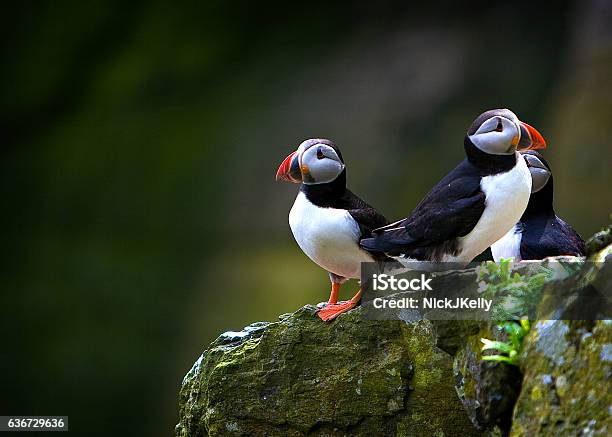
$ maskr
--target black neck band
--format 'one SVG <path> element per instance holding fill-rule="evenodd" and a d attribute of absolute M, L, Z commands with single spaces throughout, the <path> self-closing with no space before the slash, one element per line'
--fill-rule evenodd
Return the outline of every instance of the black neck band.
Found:
<path fill-rule="evenodd" d="M 547 213 L 548 212 L 554 214 L 553 201 L 553 194 L 554 190 L 553 185 L 553 177 L 551 175 L 545 186 L 540 191 L 531 194 L 529 202 L 523 217 L 526 217 L 535 214 Z"/>
<path fill-rule="evenodd" d="M 309 201 L 315 205 L 322 207 L 333 207 L 344 194 L 346 190 L 346 169 L 344 169 L 336 179 L 328 183 L 318 184 L 302 184 L 300 189 L 306 196 Z"/>
<path fill-rule="evenodd" d="M 466 136 L 464 142 L 465 153 L 469 162 L 483 171 L 483 174 L 490 175 L 507 172 L 513 168 L 516 164 L 516 154 L 514 153 L 510 155 L 495 155 L 484 152 L 474 145 L 468 136 Z"/>

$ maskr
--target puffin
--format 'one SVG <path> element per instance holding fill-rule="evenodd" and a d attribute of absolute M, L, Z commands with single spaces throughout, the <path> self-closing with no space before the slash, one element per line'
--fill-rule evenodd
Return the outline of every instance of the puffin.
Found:
<path fill-rule="evenodd" d="M 526 210 L 516 225 L 512 228 L 499 240 L 491 246 L 492 258 L 497 262 L 504 258 L 512 258 L 516 261 L 529 260 L 539 260 L 551 256 L 585 256 L 585 243 L 581 236 L 568 224 L 556 215 L 553 206 L 553 181 L 552 172 L 549 164 L 542 155 L 534 151 L 525 151 L 522 155 L 531 174 L 532 180 L 531 195 Z"/>
<path fill-rule="evenodd" d="M 388 224 L 388 220 L 375 209 L 350 191 L 346 186 L 346 167 L 338 146 L 328 139 L 307 139 L 300 144 L 298 148 L 284 159 L 276 174 L 276 180 L 300 184 L 299 191 L 289 214 L 289 224 L 294 237 L 302 251 L 313 261 L 328 272 L 331 285 L 329 301 L 316 313 L 323 321 L 331 321 L 341 314 L 355 307 L 361 299 L 361 288 L 350 301 L 338 301 L 340 286 L 350 278 L 360 279 L 361 262 L 384 262 L 386 258 L 382 253 L 373 253 L 359 246 L 360 240 L 371 236 L 372 230 Z"/>
<path fill-rule="evenodd" d="M 381 252 L 407 266 L 416 261 L 449 262 L 464 266 L 499 239 L 515 225 L 525 210 L 529 201 L 532 181 L 526 162 L 516 150 L 540 150 L 546 147 L 545 140 L 535 128 L 522 121 L 509 109 L 495 109 L 484 112 L 473 121 L 464 139 L 465 159 L 430 190 L 408 217 L 372 231 L 373 236 L 360 240 L 361 247 L 372 252 Z"/>

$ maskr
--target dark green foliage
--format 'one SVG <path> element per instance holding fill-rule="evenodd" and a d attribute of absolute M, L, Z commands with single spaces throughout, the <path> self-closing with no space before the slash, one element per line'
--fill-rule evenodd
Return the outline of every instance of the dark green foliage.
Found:
<path fill-rule="evenodd" d="M 493 321 L 515 320 L 534 315 L 535 308 L 540 301 L 545 283 L 552 278 L 554 272 L 551 268 L 543 265 L 538 267 L 536 272 L 531 271 L 524 275 L 512 270 L 512 261 L 508 259 L 503 259 L 498 263 L 489 261 L 482 264 L 479 270 L 479 279 L 483 292 L 483 297 L 490 299 L 497 297 L 493 310 Z"/>

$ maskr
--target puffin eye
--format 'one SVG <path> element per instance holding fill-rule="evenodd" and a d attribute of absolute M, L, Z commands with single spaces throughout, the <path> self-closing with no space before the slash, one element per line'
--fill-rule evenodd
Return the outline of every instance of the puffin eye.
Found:
<path fill-rule="evenodd" d="M 322 149 L 320 146 L 317 150 L 317 155 L 316 155 L 319 160 L 324 158 L 325 156 L 322 151 Z"/>
<path fill-rule="evenodd" d="M 501 120 L 498 120 L 498 123 L 495 130 L 497 132 L 502 132 L 503 130 L 503 126 Z"/>

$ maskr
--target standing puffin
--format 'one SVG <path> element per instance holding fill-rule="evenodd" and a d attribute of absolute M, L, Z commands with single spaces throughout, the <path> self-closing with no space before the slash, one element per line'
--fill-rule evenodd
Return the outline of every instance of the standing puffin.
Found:
<path fill-rule="evenodd" d="M 513 112 L 507 109 L 488 110 L 476 118 L 469 129 L 464 141 L 466 159 L 440 181 L 417 206 L 409 217 L 373 231 L 374 237 L 363 239 L 360 243 L 363 248 L 372 251 L 379 251 L 404 263 L 415 261 L 454 262 L 465 265 L 505 234 L 519 219 L 527 207 L 531 189 L 531 176 L 525 161 L 517 152 L 517 146 L 527 150 L 546 148 L 545 140 L 536 129 L 519 120 Z"/>
<path fill-rule="evenodd" d="M 313 261 L 329 273 L 331 284 L 331 291 L 328 303 L 317 313 L 323 321 L 329 321 L 356 306 L 361 297 L 361 289 L 350 301 L 338 302 L 339 286 L 350 278 L 360 278 L 361 263 L 385 260 L 384 255 L 371 253 L 359 247 L 359 239 L 371 236 L 371 231 L 388 223 L 385 217 L 346 188 L 346 168 L 339 149 L 332 141 L 325 139 L 308 139 L 300 144 L 297 150 L 286 157 L 277 171 L 276 179 L 301 184 L 300 189 L 289 215 L 289 224 L 295 239 L 302 250 Z"/>
<path fill-rule="evenodd" d="M 503 258 L 512 258 L 516 261 L 527 260 L 537 260 L 552 256 L 568 255 L 573 256 L 585 256 L 585 245 L 583 239 L 572 227 L 557 216 L 553 208 L 553 178 L 549 164 L 539 153 L 530 151 L 522 154 L 526 162 L 532 177 L 532 184 L 531 195 L 528 205 L 519 222 L 500 239 L 491 246 L 491 250 L 493 257 L 496 262 Z"/>

